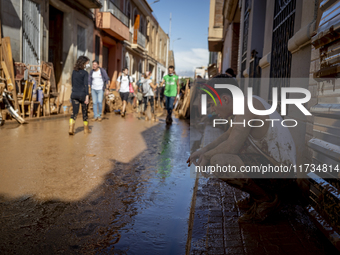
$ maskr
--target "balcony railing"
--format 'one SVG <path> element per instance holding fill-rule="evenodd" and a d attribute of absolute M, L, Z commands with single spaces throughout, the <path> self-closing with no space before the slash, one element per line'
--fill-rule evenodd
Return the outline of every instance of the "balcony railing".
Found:
<path fill-rule="evenodd" d="M 139 31 L 138 30 L 137 39 L 137 44 L 138 44 L 144 48 L 146 47 L 146 37 Z"/>
<path fill-rule="evenodd" d="M 107 11 L 111 12 L 114 16 L 120 20 L 125 26 L 129 27 L 129 18 L 115 5 L 112 1 L 108 1 L 108 6 Z"/>

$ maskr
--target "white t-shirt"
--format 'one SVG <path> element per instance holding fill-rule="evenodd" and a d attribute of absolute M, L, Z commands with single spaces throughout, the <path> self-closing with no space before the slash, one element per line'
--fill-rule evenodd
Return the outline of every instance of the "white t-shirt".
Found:
<path fill-rule="evenodd" d="M 92 89 L 95 90 L 102 90 L 103 88 L 103 81 L 100 69 L 97 70 L 99 71 L 93 71 L 92 76 Z"/>
<path fill-rule="evenodd" d="M 149 86 L 149 90 L 148 91 L 145 95 L 146 96 L 154 96 L 154 93 L 152 87 L 151 88 L 150 83 L 152 83 L 152 80 L 149 79 L 147 82 L 148 86 Z"/>
<path fill-rule="evenodd" d="M 130 77 L 130 82 L 129 80 L 127 75 L 126 77 L 123 73 L 123 75 L 118 77 L 117 81 L 120 82 L 120 88 L 119 92 L 126 93 L 124 92 L 129 92 L 129 83 L 131 82 L 132 84 L 133 80 L 131 76 L 128 77 Z"/>

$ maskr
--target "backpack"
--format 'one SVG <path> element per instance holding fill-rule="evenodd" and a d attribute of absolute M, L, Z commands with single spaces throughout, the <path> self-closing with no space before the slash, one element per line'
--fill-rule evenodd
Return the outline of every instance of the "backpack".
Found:
<path fill-rule="evenodd" d="M 146 80 L 142 81 L 142 87 L 141 85 L 142 91 L 143 96 L 144 96 L 149 92 L 150 86 L 148 83 L 148 79 L 144 79 Z"/>
<path fill-rule="evenodd" d="M 128 76 L 127 74 L 129 85 L 130 86 L 131 85 L 130 78 L 129 74 Z M 120 80 L 122 83 L 122 79 L 123 75 L 120 76 Z"/>

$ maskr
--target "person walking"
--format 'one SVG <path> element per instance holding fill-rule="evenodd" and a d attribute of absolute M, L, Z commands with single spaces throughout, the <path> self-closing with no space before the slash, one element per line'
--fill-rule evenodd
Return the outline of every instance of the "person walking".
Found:
<path fill-rule="evenodd" d="M 154 111 L 154 90 L 156 90 L 157 86 L 152 83 L 152 77 L 150 72 L 147 72 L 145 76 L 146 82 L 146 89 L 143 88 L 143 94 L 144 108 L 143 115 L 145 115 L 145 119 L 147 122 L 148 118 L 146 114 L 146 111 L 148 107 L 148 102 L 150 102 L 151 112 L 151 120 L 156 121 L 156 119 Z"/>
<path fill-rule="evenodd" d="M 180 87 L 179 84 L 179 78 L 175 73 L 174 66 L 169 66 L 168 71 L 168 75 L 164 76 L 162 81 L 161 84 L 162 87 L 165 82 L 164 97 L 165 95 L 165 107 L 167 111 L 166 125 L 167 124 L 171 124 L 172 122 L 172 117 L 171 117 L 173 109 L 174 102 L 176 97 L 179 98 Z"/>
<path fill-rule="evenodd" d="M 69 121 L 69 135 L 74 135 L 75 129 L 75 123 L 77 116 L 79 112 L 79 107 L 81 104 L 82 110 L 83 119 L 84 127 L 84 133 L 87 134 L 92 132 L 89 128 L 87 106 L 89 102 L 89 90 L 88 77 L 88 73 L 85 69 L 90 67 L 89 60 L 86 56 L 80 56 L 77 60 L 73 71 L 71 80 L 72 82 L 72 88 L 71 99 L 73 110 L 71 117 Z"/>
<path fill-rule="evenodd" d="M 117 91 L 119 91 L 120 95 L 123 105 L 121 113 L 121 116 L 124 117 L 126 112 L 126 107 L 130 92 L 129 93 L 130 89 L 129 88 L 131 83 L 131 87 L 132 85 L 133 79 L 128 74 L 128 68 L 123 68 L 122 72 L 123 72 L 121 76 L 117 79 L 118 84 L 117 87 Z"/>
<path fill-rule="evenodd" d="M 93 121 L 97 121 L 95 120 L 101 121 L 102 119 L 102 104 L 103 100 L 104 92 L 106 89 L 106 94 L 108 94 L 109 84 L 110 86 L 110 80 L 105 69 L 99 67 L 99 62 L 95 60 L 92 63 L 92 70 L 90 71 L 89 80 L 89 84 L 91 88 L 91 91 L 93 103 L 93 110 L 94 114 Z"/>
<path fill-rule="evenodd" d="M 141 117 L 141 114 L 144 113 L 143 93 L 143 87 L 142 87 L 144 82 L 146 82 L 144 76 L 145 78 L 145 74 L 142 74 L 140 79 L 138 80 L 137 85 L 137 95 L 138 109 L 137 107 L 138 119 L 142 118 Z"/>
<path fill-rule="evenodd" d="M 164 108 L 165 107 L 164 102 L 164 95 L 165 85 L 161 83 L 159 85 L 160 91 L 159 95 L 160 99 L 160 104 L 161 108 Z"/>

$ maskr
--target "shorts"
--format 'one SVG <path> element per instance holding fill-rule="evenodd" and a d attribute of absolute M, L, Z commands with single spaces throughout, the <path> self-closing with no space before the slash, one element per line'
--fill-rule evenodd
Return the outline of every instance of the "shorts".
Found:
<path fill-rule="evenodd" d="M 129 94 L 131 93 L 127 92 L 120 92 L 120 96 L 122 101 L 126 101 L 127 103 L 129 96 Z"/>

